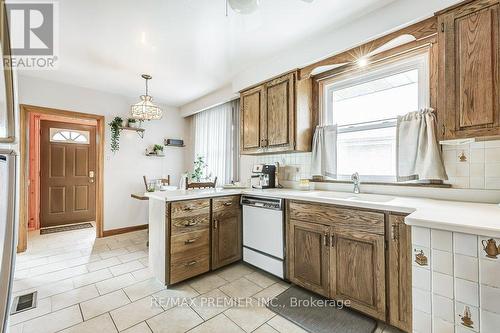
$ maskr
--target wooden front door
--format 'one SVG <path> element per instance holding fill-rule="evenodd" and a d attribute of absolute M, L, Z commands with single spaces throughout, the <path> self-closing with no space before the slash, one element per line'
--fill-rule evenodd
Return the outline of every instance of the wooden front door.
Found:
<path fill-rule="evenodd" d="M 94 126 L 82 125 L 50 121 L 41 121 L 40 174 L 41 193 L 40 222 L 41 228 L 90 221 L 95 221 L 96 188 L 95 184 L 96 174 L 96 130 Z"/>
<path fill-rule="evenodd" d="M 325 296 L 329 296 L 329 248 L 328 244 L 329 234 L 329 227 L 319 224 L 304 222 L 291 219 L 289 225 L 290 226 L 289 233 L 288 247 L 289 255 L 289 277 L 292 282 L 305 288 Z"/>
<path fill-rule="evenodd" d="M 356 309 L 381 320 L 385 320 L 385 266 L 384 235 L 345 231 L 333 235 L 332 242 L 332 251 L 330 259 L 331 275 L 331 297 L 337 300 L 350 300 L 352 308 Z"/>

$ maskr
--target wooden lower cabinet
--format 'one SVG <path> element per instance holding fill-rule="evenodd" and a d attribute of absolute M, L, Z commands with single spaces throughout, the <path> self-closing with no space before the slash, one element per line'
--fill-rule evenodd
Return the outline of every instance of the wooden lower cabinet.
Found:
<path fill-rule="evenodd" d="M 339 232 L 331 235 L 330 274 L 330 297 L 339 300 L 349 300 L 351 307 L 380 320 L 385 320 L 386 316 L 385 299 L 385 266 L 384 243 L 384 236 L 382 235 L 359 232 Z"/>
<path fill-rule="evenodd" d="M 212 226 L 212 269 L 216 269 L 234 262 L 241 260 L 242 256 L 242 227 L 241 212 L 239 208 L 237 208 L 213 213 Z"/>
<path fill-rule="evenodd" d="M 388 315 L 389 323 L 394 326 L 399 328 L 404 331 L 411 332 L 412 328 L 412 287 L 411 283 L 412 279 L 411 246 L 411 227 L 404 224 L 404 216 L 400 215 L 389 215 L 388 224 L 388 261 L 387 270 L 388 274 L 387 278 L 388 294 L 387 298 L 389 311 Z"/>
<path fill-rule="evenodd" d="M 330 250 L 328 245 L 329 227 L 319 224 L 305 222 L 291 219 L 293 220 L 289 220 L 288 251 L 289 277 L 291 282 L 325 296 L 329 296 L 329 256 Z"/>
<path fill-rule="evenodd" d="M 167 236 L 169 247 L 166 260 L 167 275 L 167 284 L 173 284 L 221 267 L 240 260 L 242 256 L 242 229 L 241 208 L 239 202 L 240 195 L 207 199 L 190 200 L 168 203 L 167 208 L 168 225 Z"/>
<path fill-rule="evenodd" d="M 288 274 L 291 282 L 321 295 L 340 301 L 349 301 L 352 308 L 407 332 L 411 332 L 412 324 L 411 273 L 411 228 L 404 223 L 404 216 L 400 215 L 313 203 L 292 201 L 287 204 L 287 236 Z M 364 223 L 357 223 L 362 215 Z"/>

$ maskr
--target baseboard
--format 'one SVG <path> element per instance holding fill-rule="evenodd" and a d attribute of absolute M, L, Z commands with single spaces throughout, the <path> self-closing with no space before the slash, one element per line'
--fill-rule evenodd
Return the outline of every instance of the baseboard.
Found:
<path fill-rule="evenodd" d="M 108 230 L 104 230 L 103 233 L 103 237 L 106 237 L 120 234 L 127 233 L 135 231 L 147 229 L 148 228 L 148 224 L 143 224 L 145 225 L 140 225 L 127 227 L 114 229 Z"/>

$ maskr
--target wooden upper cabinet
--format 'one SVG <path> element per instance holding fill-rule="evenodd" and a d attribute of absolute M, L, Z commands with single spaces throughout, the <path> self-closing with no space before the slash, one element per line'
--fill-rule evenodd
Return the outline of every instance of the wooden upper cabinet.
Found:
<path fill-rule="evenodd" d="M 245 154 L 254 154 L 299 151 L 310 151 L 312 144 L 312 130 L 313 126 L 312 107 L 312 83 L 311 79 L 298 80 L 298 71 L 294 71 L 247 90 L 241 92 L 241 146 L 240 153 Z"/>
<path fill-rule="evenodd" d="M 385 321 L 386 317 L 385 295 L 385 265 L 384 236 L 380 235 L 360 232 L 344 231 L 346 232 L 338 231 L 332 234 L 332 241 L 331 239 L 332 251 L 330 257 L 331 279 L 330 277 L 331 297 L 338 300 L 349 300 L 351 303 L 351 307 L 378 319 Z"/>
<path fill-rule="evenodd" d="M 264 95 L 263 87 L 259 86 L 248 91 L 241 93 L 241 149 L 244 151 L 256 151 L 261 145 L 260 122 L 260 118 L 263 111 Z"/>
<path fill-rule="evenodd" d="M 330 269 L 329 264 L 329 227 L 323 225 L 295 220 L 289 220 L 288 251 L 289 277 L 290 281 L 305 288 L 327 297 L 329 296 L 329 273 Z"/>
<path fill-rule="evenodd" d="M 294 91 L 293 87 L 294 81 L 294 75 L 291 74 L 274 80 L 265 85 L 266 95 L 266 116 L 261 124 L 265 140 L 265 146 L 268 148 L 278 147 L 293 150 L 294 108 Z"/>
<path fill-rule="evenodd" d="M 439 71 L 438 106 L 442 139 L 452 139 L 494 136 L 500 135 L 499 63 L 500 55 L 500 5 L 498 0 L 478 0 L 438 13 Z"/>
<path fill-rule="evenodd" d="M 388 322 L 392 325 L 406 332 L 412 332 L 412 287 L 411 238 L 411 227 L 404 223 L 404 216 L 400 215 L 389 215 L 387 235 L 388 235 L 388 275 L 387 279 L 388 305 L 389 312 L 388 317 Z"/>

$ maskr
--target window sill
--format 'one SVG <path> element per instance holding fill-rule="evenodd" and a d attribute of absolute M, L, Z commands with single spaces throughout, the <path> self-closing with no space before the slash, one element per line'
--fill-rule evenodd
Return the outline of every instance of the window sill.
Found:
<path fill-rule="evenodd" d="M 361 181 L 360 184 L 363 185 L 372 185 L 395 186 L 416 187 L 439 188 L 452 188 L 452 184 L 446 184 L 437 182 L 421 183 L 414 183 L 406 182 L 408 183 L 400 182 L 387 182 L 365 181 Z M 347 184 L 352 184 L 352 181 L 344 180 L 317 180 L 309 179 L 310 182 L 315 183 L 326 183 Z"/>

